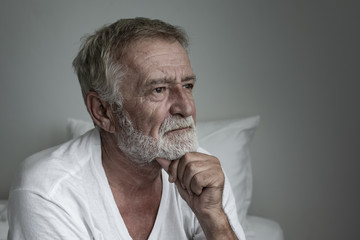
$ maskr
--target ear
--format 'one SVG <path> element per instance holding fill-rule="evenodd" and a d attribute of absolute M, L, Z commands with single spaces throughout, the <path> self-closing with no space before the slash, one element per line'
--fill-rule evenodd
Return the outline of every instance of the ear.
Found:
<path fill-rule="evenodd" d="M 101 100 L 97 92 L 90 91 L 87 95 L 86 98 L 86 103 L 87 109 L 94 123 L 98 126 L 104 130 L 108 132 L 113 133 L 115 132 L 115 123 L 112 109 L 110 105 L 104 101 Z"/>

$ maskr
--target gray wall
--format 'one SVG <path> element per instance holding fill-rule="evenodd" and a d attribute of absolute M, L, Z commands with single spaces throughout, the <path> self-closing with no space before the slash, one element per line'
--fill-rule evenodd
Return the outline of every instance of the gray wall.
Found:
<path fill-rule="evenodd" d="M 272 218 L 280 223 L 284 230 L 286 239 L 360 239 L 358 224 L 360 211 L 359 184 L 360 180 L 359 153 L 360 113 L 359 100 L 359 48 L 360 10 L 359 1 L 254 1 L 130 1 L 58 1 L 24 0 L 18 1 L 0 0 L 0 43 L 1 112 L 0 123 L 2 131 L 0 139 L 1 158 L 0 179 L 0 198 L 6 198 L 12 177 L 18 163 L 27 156 L 41 149 L 58 144 L 66 139 L 65 126 L 67 117 L 88 119 L 80 94 L 80 89 L 71 68 L 71 62 L 79 46 L 79 40 L 82 35 L 119 18 L 142 16 L 162 19 L 184 27 L 191 37 L 190 57 L 199 79 L 196 92 L 199 120 L 222 119 L 260 114 L 263 120 L 253 142 L 254 193 L 251 214 Z"/>

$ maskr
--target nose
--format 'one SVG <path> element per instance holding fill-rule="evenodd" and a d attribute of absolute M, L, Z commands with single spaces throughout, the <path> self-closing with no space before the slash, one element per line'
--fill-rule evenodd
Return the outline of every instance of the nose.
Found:
<path fill-rule="evenodd" d="M 179 85 L 174 86 L 171 92 L 170 98 L 171 104 L 170 110 L 170 114 L 174 115 L 178 115 L 182 117 L 187 117 L 192 116 L 194 115 L 196 110 L 193 96 L 191 90 L 184 88 L 181 84 L 177 84 Z"/>

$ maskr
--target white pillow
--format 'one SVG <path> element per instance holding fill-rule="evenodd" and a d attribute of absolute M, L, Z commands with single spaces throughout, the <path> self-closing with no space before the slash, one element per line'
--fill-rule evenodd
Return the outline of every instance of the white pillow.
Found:
<path fill-rule="evenodd" d="M 198 122 L 197 125 L 197 132 L 199 143 L 199 145 L 215 156 L 219 158 L 223 168 L 229 179 L 235 196 L 238 216 L 241 224 L 244 224 L 246 215 L 251 202 L 252 190 L 252 172 L 251 167 L 250 144 L 253 136 L 260 120 L 259 116 L 246 118 L 220 121 Z"/>
<path fill-rule="evenodd" d="M 67 121 L 67 133 L 69 138 L 76 138 L 82 135 L 91 129 L 94 128 L 94 124 L 91 122 L 81 120 L 72 118 L 68 118 Z"/>
<path fill-rule="evenodd" d="M 219 158 L 223 168 L 229 179 L 235 196 L 238 216 L 241 224 L 244 224 L 245 218 L 246 215 L 251 202 L 252 190 L 252 180 L 251 159 L 249 146 L 260 120 L 259 116 L 245 118 L 219 121 L 197 122 L 197 133 L 200 146 L 215 156 Z M 92 123 L 80 120 L 70 118 L 68 121 L 68 132 L 70 137 L 73 138 L 80 136 L 95 126 Z"/>

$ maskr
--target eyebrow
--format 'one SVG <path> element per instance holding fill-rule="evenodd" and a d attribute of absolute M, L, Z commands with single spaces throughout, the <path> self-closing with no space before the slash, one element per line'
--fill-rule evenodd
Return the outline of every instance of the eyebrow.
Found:
<path fill-rule="evenodd" d="M 182 82 L 193 81 L 195 82 L 196 80 L 196 76 L 194 75 L 192 75 L 187 77 L 183 79 L 182 78 Z"/>
<path fill-rule="evenodd" d="M 165 78 L 161 78 L 157 79 L 152 79 L 145 85 L 148 86 L 159 84 L 163 84 L 165 83 L 167 84 L 172 83 L 176 80 L 175 79 Z M 181 82 L 196 81 L 196 76 L 194 75 L 190 75 L 192 76 L 188 76 L 182 79 Z"/>

